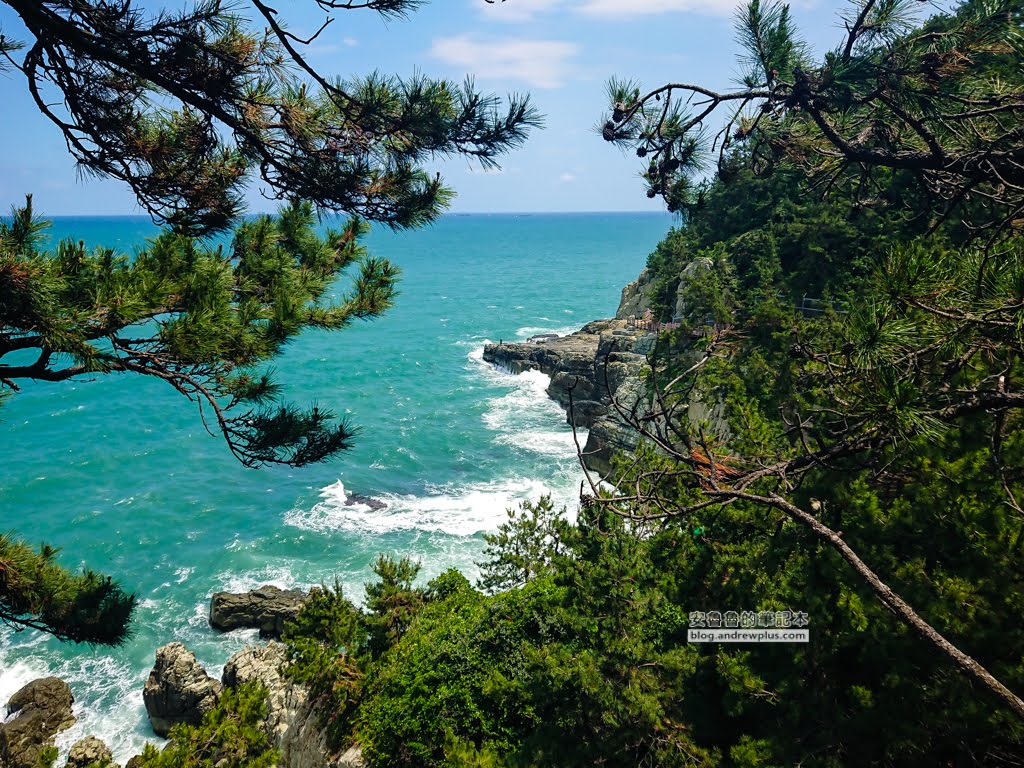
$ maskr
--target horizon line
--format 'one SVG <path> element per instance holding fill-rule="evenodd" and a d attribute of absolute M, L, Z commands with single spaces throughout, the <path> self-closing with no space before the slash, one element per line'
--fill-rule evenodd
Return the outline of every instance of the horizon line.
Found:
<path fill-rule="evenodd" d="M 441 214 L 439 218 L 455 216 L 488 216 L 543 215 L 613 215 L 617 214 L 640 215 L 678 215 L 666 210 L 655 211 L 633 209 L 635 210 L 576 210 L 554 211 L 545 210 L 497 211 L 448 211 Z M 151 219 L 151 215 L 144 213 L 116 214 L 92 213 L 50 213 L 42 212 L 42 217 L 47 219 L 66 218 L 116 218 Z M 262 211 L 243 214 L 242 218 L 249 216 L 274 215 L 272 211 Z M 345 213 L 329 214 L 324 217 L 333 215 L 344 216 Z M 6 219 L 10 215 L 4 214 L 0 219 Z"/>

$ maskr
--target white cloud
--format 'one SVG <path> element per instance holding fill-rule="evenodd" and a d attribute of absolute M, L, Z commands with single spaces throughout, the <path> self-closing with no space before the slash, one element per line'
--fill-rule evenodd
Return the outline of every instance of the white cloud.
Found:
<path fill-rule="evenodd" d="M 345 37 L 341 40 L 346 46 L 353 47 L 358 46 L 359 42 L 356 38 L 352 37 Z"/>
<path fill-rule="evenodd" d="M 585 0 L 579 11 L 585 14 L 593 16 L 612 17 L 660 14 L 670 12 L 691 11 L 719 15 L 730 15 L 742 0 Z"/>
<path fill-rule="evenodd" d="M 486 79 L 518 80 L 538 88 L 557 88 L 562 84 L 567 73 L 569 60 L 578 52 L 578 45 L 562 41 L 506 38 L 502 39 L 481 39 L 469 34 L 435 39 L 430 52 L 431 56 L 478 77 Z"/>
<path fill-rule="evenodd" d="M 559 4 L 558 0 L 511 0 L 503 3 L 498 0 L 493 3 L 479 2 L 479 0 L 472 0 L 473 4 L 484 18 L 492 21 L 512 23 L 520 23 L 530 21 L 540 13 L 549 12 Z"/>
<path fill-rule="evenodd" d="M 563 183 L 569 183 L 573 182 L 577 179 L 574 173 L 568 172 L 560 174 L 559 181 Z"/>

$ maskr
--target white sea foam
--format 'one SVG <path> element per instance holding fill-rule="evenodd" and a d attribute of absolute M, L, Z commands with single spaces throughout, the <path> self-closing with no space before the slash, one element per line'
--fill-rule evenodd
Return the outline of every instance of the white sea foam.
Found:
<path fill-rule="evenodd" d="M 577 325 L 554 327 L 550 325 L 542 326 L 526 326 L 518 328 L 515 332 L 517 338 L 521 340 L 537 335 L 546 334 L 555 334 L 559 336 L 565 336 L 573 334 L 580 329 Z M 547 318 L 539 318 L 542 320 L 550 320 Z"/>
<path fill-rule="evenodd" d="M 571 457 L 577 452 L 571 429 L 567 426 L 564 409 L 547 395 L 550 379 L 547 375 L 537 371 L 529 371 L 513 376 L 493 368 L 496 377 L 501 377 L 506 385 L 512 385 L 514 389 L 502 396 L 488 400 L 488 408 L 481 419 L 488 429 L 499 432 L 496 442 L 553 457 Z M 585 441 L 587 432 L 579 430 L 579 440 Z"/>
<path fill-rule="evenodd" d="M 0 669 L 0 722 L 6 722 L 9 718 L 6 705 L 11 696 L 31 681 L 38 678 L 47 676 L 49 672 L 44 666 L 33 660 L 31 664 L 23 659 L 12 663 L 4 663 Z M 4 657 L 0 655 L 0 662 Z"/>
<path fill-rule="evenodd" d="M 58 735 L 56 745 L 60 753 L 56 764 L 63 764 L 70 746 L 87 735 L 95 735 L 110 747 L 116 761 L 122 764 L 133 755 L 139 753 L 147 739 L 154 738 L 143 729 L 146 722 L 142 697 L 142 681 L 131 665 L 102 651 L 89 653 L 65 659 L 33 652 L 29 657 L 15 658 L 11 641 L 12 633 L 0 636 L 0 720 L 7 719 L 6 703 L 15 692 L 33 680 L 49 676 L 57 676 L 69 684 L 76 700 L 72 710 L 77 720 L 71 728 Z M 46 636 L 39 634 L 29 640 L 19 635 L 17 649 L 21 656 L 27 649 L 46 644 Z"/>
<path fill-rule="evenodd" d="M 506 394 L 488 401 L 488 411 L 483 415 L 484 424 L 491 430 L 515 431 L 526 430 L 540 426 L 551 426 L 564 420 L 564 414 L 560 406 L 547 396 L 547 389 L 551 377 L 538 371 L 527 371 L 516 376 L 512 376 L 499 372 L 505 379 L 502 383 L 513 386 L 512 390 Z"/>
<path fill-rule="evenodd" d="M 57 675 L 68 682 L 78 700 L 73 708 L 77 721 L 71 728 L 58 735 L 56 742 L 60 755 L 57 764 L 63 764 L 68 750 L 76 742 L 89 735 L 96 735 L 113 751 L 115 762 L 123 764 L 132 756 L 141 752 L 146 741 L 158 741 L 148 729 L 142 694 L 143 681 L 128 664 L 103 655 L 90 658 L 80 657 L 64 662 L 57 671 Z"/>
<path fill-rule="evenodd" d="M 297 578 L 289 566 L 284 564 L 269 564 L 262 567 L 243 572 L 229 571 L 224 571 L 218 574 L 215 580 L 216 585 L 213 591 L 224 591 L 234 593 L 243 593 L 265 585 L 271 585 L 283 589 L 307 589 L 313 585 Z M 204 624 L 207 620 L 208 604 L 203 602 L 201 615 Z"/>
<path fill-rule="evenodd" d="M 472 483 L 462 487 L 428 487 L 423 495 L 383 494 L 374 498 L 387 506 L 381 509 L 373 509 L 367 504 L 351 503 L 340 481 L 321 490 L 321 501 L 309 509 L 294 509 L 285 514 L 284 521 L 287 525 L 318 532 L 341 531 L 371 535 L 402 531 L 438 532 L 454 536 L 471 536 L 480 532 L 494 530 L 505 518 L 505 510 L 516 505 L 525 499 L 532 499 L 551 491 L 540 481 L 522 478 L 513 478 L 487 483 Z"/>

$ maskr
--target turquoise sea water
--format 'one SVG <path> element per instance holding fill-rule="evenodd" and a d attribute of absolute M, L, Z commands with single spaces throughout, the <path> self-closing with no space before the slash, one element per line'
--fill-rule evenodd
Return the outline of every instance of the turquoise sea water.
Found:
<path fill-rule="evenodd" d="M 112 573 L 141 599 L 130 642 L 118 649 L 73 647 L 33 633 L 0 629 L 0 707 L 25 681 L 55 673 L 71 684 L 80 722 L 60 739 L 64 747 L 91 732 L 106 740 L 122 763 L 151 736 L 140 693 L 159 644 L 182 640 L 216 676 L 230 654 L 255 638 L 255 632 L 214 633 L 206 623 L 209 595 L 216 590 L 243 590 L 266 583 L 306 587 L 338 578 L 358 600 L 376 552 L 408 555 L 422 561 L 424 579 L 455 565 L 473 579 L 484 533 L 501 523 L 506 508 L 546 492 L 571 505 L 582 478 L 563 411 L 545 397 L 546 376 L 510 376 L 481 362 L 484 341 L 519 340 L 540 332 L 570 332 L 589 320 L 613 315 L 623 285 L 634 278 L 672 221 L 668 216 L 641 214 L 534 215 L 454 215 L 425 230 L 398 234 L 376 229 L 367 240 L 372 251 L 402 266 L 401 296 L 386 317 L 338 333 L 306 333 L 274 364 L 289 399 L 333 408 L 363 429 L 354 449 L 328 465 L 247 470 L 233 460 L 220 439 L 206 435 L 194 407 L 159 382 L 119 376 L 65 384 L 30 384 L 0 407 L 0 531 L 15 529 L 25 538 L 62 547 L 62 563 Z M 143 218 L 66 218 L 56 220 L 52 234 L 130 250 L 155 231 Z M 350 502 L 350 493 L 376 498 L 388 506 L 379 512 Z"/>

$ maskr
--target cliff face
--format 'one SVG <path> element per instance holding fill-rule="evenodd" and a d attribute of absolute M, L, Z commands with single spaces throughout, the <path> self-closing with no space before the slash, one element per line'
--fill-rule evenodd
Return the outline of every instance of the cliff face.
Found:
<path fill-rule="evenodd" d="M 569 422 L 590 430 L 584 451 L 587 467 L 603 476 L 610 474 L 612 456 L 617 452 L 631 452 L 637 445 L 636 433 L 624 424 L 615 403 L 627 410 L 640 401 L 646 390 L 641 376 L 656 338 L 654 334 L 631 326 L 623 319 L 593 321 L 569 336 L 529 343 L 486 344 L 483 359 L 516 374 L 529 370 L 538 370 L 552 377 L 547 393 L 566 408 Z M 624 306 L 628 294 L 624 291 Z"/>
<path fill-rule="evenodd" d="M 652 306 L 648 295 L 654 276 L 650 269 L 644 268 L 636 280 L 626 285 L 623 289 L 619 307 L 615 317 L 619 319 L 626 319 L 630 317 L 641 317 Z"/>

